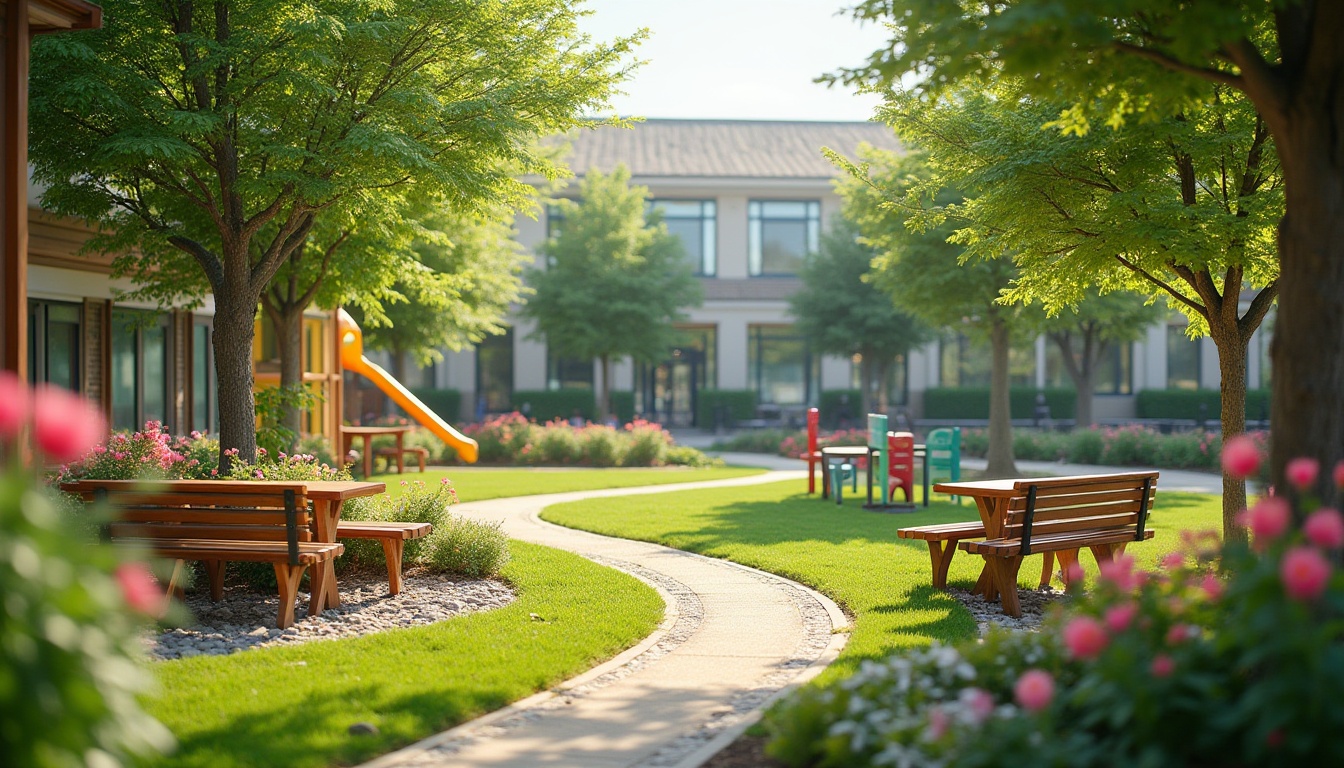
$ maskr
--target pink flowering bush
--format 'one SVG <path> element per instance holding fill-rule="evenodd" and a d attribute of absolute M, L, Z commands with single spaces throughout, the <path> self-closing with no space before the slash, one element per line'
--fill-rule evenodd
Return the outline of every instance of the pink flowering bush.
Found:
<path fill-rule="evenodd" d="M 480 463 L 542 466 L 643 467 L 673 465 L 696 466 L 714 466 L 720 463 L 691 448 L 675 445 L 670 434 L 658 424 L 637 419 L 619 428 L 592 423 L 576 427 L 561 419 L 544 424 L 533 423 L 517 412 L 488 418 L 484 423 L 466 426 L 464 433 L 478 442 Z"/>
<path fill-rule="evenodd" d="M 1181 433 L 1166 434 L 1138 425 L 1121 427 L 1079 429 L 1066 433 L 1018 429 L 1013 432 L 1014 455 L 1017 459 L 1125 466 L 1151 466 L 1178 469 L 1218 470 L 1221 456 L 1236 466 L 1252 461 L 1249 470 L 1240 475 L 1255 477 L 1260 466 L 1259 457 L 1267 445 L 1267 432 L 1252 432 L 1229 441 L 1232 451 L 1224 451 L 1220 435 L 1199 430 Z M 987 430 L 963 429 L 963 454 L 982 458 L 988 450 Z"/>
<path fill-rule="evenodd" d="M 59 482 L 87 479 L 110 480 L 139 479 L 209 479 L 217 475 L 219 445 L 217 440 L 199 432 L 193 432 L 187 437 L 171 437 L 160 422 L 149 420 L 139 432 L 112 434 L 105 443 L 95 445 L 80 457 L 61 468 L 58 474 Z"/>
<path fill-rule="evenodd" d="M 982 642 L 919 650 L 864 664 L 856 675 L 821 688 L 809 689 L 770 714 L 766 723 L 775 735 L 767 750 L 790 766 L 954 765 L 960 767 L 1035 765 L 1060 766 L 1271 766 L 1344 765 L 1344 709 L 1337 702 L 1344 685 L 1344 577 L 1337 566 L 1344 551 L 1344 520 L 1337 511 L 1304 501 L 1307 524 L 1299 530 L 1290 525 L 1293 509 L 1273 497 L 1244 516 L 1253 529 L 1252 545 L 1223 544 L 1216 532 L 1183 532 L 1181 549 L 1163 560 L 1157 573 L 1138 571 L 1131 556 L 1120 556 L 1106 565 L 1089 594 L 1081 594 L 1081 580 L 1072 581 L 1070 610 L 1049 617 L 1039 633 L 994 631 Z M 1256 473 L 1261 465 L 1243 453 L 1226 461 L 1238 474 Z M 1300 463 L 1294 483 L 1310 487 L 1321 468 Z M 986 697 L 991 700 L 973 715 L 964 702 Z"/>

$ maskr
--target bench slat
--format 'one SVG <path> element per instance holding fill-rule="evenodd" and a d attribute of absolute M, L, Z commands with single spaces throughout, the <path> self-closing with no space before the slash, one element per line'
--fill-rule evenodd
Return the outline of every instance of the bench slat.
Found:
<path fill-rule="evenodd" d="M 920 540 L 944 540 L 985 536 L 985 530 L 983 524 L 978 521 L 969 521 L 961 523 L 942 524 L 904 528 L 897 531 L 898 538 Z"/>
<path fill-rule="evenodd" d="M 1057 520 L 1077 519 L 1081 517 L 1126 514 L 1139 512 L 1141 502 L 1137 500 L 1106 502 L 1073 507 L 1037 510 L 1032 517 L 1036 524 Z M 1018 525 L 1026 522 L 1026 512 L 1013 512 L 1005 515 L 1005 525 Z"/>
<path fill-rule="evenodd" d="M 201 539 L 247 541 L 287 541 L 287 529 L 283 526 L 202 525 L 175 523 L 160 524 L 151 522 L 116 522 L 108 524 L 108 531 L 113 538 L 155 538 L 178 539 Z M 296 532 L 299 542 L 313 541 L 313 535 L 309 529 L 304 528 Z"/>
<path fill-rule="evenodd" d="M 340 521 L 337 528 L 337 538 L 386 538 L 406 540 L 420 538 L 428 535 L 432 530 L 432 525 L 428 523 L 398 522 L 389 521 Z"/>
<path fill-rule="evenodd" d="M 1089 530 L 1094 531 L 1125 528 L 1133 538 L 1138 518 L 1137 510 L 1125 514 L 1099 515 L 1042 522 L 1035 520 L 1032 530 L 1032 544 L 1034 549 L 1036 536 L 1075 531 Z M 1021 538 L 1025 526 L 1018 524 L 1005 526 L 1002 532 L 1003 538 Z"/>
<path fill-rule="evenodd" d="M 197 560 L 213 560 L 286 563 L 289 557 L 288 546 L 283 542 L 250 542 L 230 540 L 190 539 L 175 540 L 169 539 L 123 539 L 125 543 L 136 544 L 145 549 L 150 549 L 163 556 L 176 559 Z M 338 557 L 344 550 L 344 545 L 337 543 L 301 542 L 299 546 L 299 560 L 302 565 L 309 565 Z"/>
<path fill-rule="evenodd" d="M 1097 545 L 1126 543 L 1135 541 L 1135 534 L 1133 530 L 1116 529 L 1109 531 L 1081 531 L 1059 534 L 1043 535 L 1039 540 L 1033 537 L 1031 547 L 1033 552 L 1054 551 L 1083 548 Z M 970 553 L 1003 557 L 1017 556 L 1021 554 L 1021 538 L 978 541 L 965 541 L 960 544 L 961 549 Z M 1153 538 L 1153 530 L 1144 531 L 1144 540 Z"/>
<path fill-rule="evenodd" d="M 261 509 L 233 509 L 213 507 L 197 508 L 171 507 L 126 507 L 118 506 L 117 517 L 123 520 L 138 522 L 165 522 L 238 525 L 277 525 L 282 527 L 286 525 L 286 514 L 283 510 Z M 303 527 L 312 523 L 311 513 L 304 511 L 296 511 L 296 522 Z"/>
<path fill-rule="evenodd" d="M 1043 497 L 1037 496 L 1035 508 L 1038 512 L 1043 510 L 1111 501 L 1132 501 L 1136 502 L 1142 498 L 1142 490 L 1139 486 L 1120 490 L 1094 491 L 1078 491 L 1067 494 L 1055 494 Z M 1008 508 L 1010 512 L 1023 512 L 1026 507 L 1026 497 L 1013 497 Z M 1149 492 L 1150 499 L 1156 494 Z"/>
<path fill-rule="evenodd" d="M 274 491 L 259 492 L 255 490 L 241 493 L 199 492 L 189 491 L 175 492 L 108 489 L 109 497 L 115 497 L 119 505 L 127 507 L 155 506 L 174 507 L 201 507 L 285 509 L 283 496 Z M 306 489 L 299 485 L 295 495 L 296 507 L 303 508 L 307 505 Z M 84 501 L 95 501 L 97 490 L 78 491 Z"/>

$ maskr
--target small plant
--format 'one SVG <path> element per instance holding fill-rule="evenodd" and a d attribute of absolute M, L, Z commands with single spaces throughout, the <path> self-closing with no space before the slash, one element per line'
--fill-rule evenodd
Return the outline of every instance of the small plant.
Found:
<path fill-rule="evenodd" d="M 473 578 L 480 578 L 497 575 L 509 559 L 508 539 L 499 523 L 484 523 L 457 516 L 450 517 L 428 537 L 423 562 L 434 569 Z"/>
<path fill-rule="evenodd" d="M 349 469 L 335 467 L 318 461 L 317 457 L 309 454 L 288 454 L 280 451 L 273 460 L 266 448 L 258 447 L 257 452 L 258 460 L 257 464 L 251 464 L 239 458 L 238 449 L 230 449 L 225 453 L 232 458 L 228 479 L 241 480 L 301 481 L 306 480 L 352 480 Z"/>
<path fill-rule="evenodd" d="M 343 517 L 351 520 L 413 522 L 430 523 L 436 531 L 450 519 L 448 507 L 459 502 L 455 489 L 445 477 L 441 482 L 432 486 L 420 481 L 401 481 L 402 493 L 395 497 L 387 494 L 348 500 L 343 511 Z M 343 541 L 347 549 L 338 561 L 338 566 L 345 568 L 383 568 L 384 560 L 381 545 L 376 541 L 364 539 L 350 539 Z M 403 555 L 403 562 L 423 563 L 426 559 L 430 537 L 406 541 Z"/>
<path fill-rule="evenodd" d="M 583 452 L 583 463 L 596 467 L 615 467 L 621 464 L 623 446 L 615 429 L 606 425 L 590 424 L 579 430 L 579 439 Z"/>

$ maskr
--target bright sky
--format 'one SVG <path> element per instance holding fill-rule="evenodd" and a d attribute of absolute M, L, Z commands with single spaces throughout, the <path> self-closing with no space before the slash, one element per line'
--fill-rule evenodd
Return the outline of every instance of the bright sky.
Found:
<path fill-rule="evenodd" d="M 840 87 L 830 88 L 811 82 L 817 75 L 860 64 L 887 39 L 881 26 L 863 25 L 835 13 L 848 4 L 845 0 L 589 0 L 584 6 L 595 12 L 584 20 L 584 28 L 595 40 L 606 41 L 646 26 L 652 35 L 635 53 L 646 62 L 613 102 L 617 114 L 646 117 L 808 120 L 866 120 L 871 117 L 879 99 Z"/>

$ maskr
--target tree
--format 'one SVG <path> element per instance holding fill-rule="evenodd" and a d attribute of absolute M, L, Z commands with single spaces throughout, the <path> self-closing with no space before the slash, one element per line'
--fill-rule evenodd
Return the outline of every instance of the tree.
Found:
<path fill-rule="evenodd" d="M 684 317 L 682 310 L 699 304 L 702 295 L 679 242 L 659 221 L 645 219 L 647 188 L 629 185 L 630 172 L 620 165 L 610 175 L 590 169 L 579 190 L 579 201 L 558 200 L 565 221 L 558 234 L 539 249 L 546 259 L 546 269 L 529 269 L 526 280 L 536 293 L 523 308 L 523 315 L 537 321 L 536 338 L 544 338 L 551 351 L 564 356 L 600 361 L 601 376 L 597 407 L 603 420 L 610 415 L 611 363 L 627 356 L 638 362 L 655 362 L 678 341 L 679 334 L 673 324 Z"/>
<path fill-rule="evenodd" d="M 873 281 L 900 305 L 934 327 L 963 329 L 987 337 L 991 347 L 991 385 L 987 474 L 993 478 L 1017 475 L 1012 444 L 1009 380 L 1009 353 L 1013 334 L 1030 325 L 1021 318 L 1021 307 L 1005 306 L 999 298 L 1017 272 L 1009 259 L 968 260 L 962 247 L 948 241 L 956 227 L 948 220 L 923 215 L 930 207 L 946 206 L 959 198 L 948 189 L 932 190 L 923 183 L 929 178 L 928 158 L 915 150 L 904 156 L 869 148 L 862 156 L 866 164 L 857 167 L 834 153 L 827 154 L 851 175 L 839 187 L 846 217 L 856 222 L 865 240 L 881 252 L 873 263 Z"/>
<path fill-rule="evenodd" d="M 880 289 L 866 277 L 878 252 L 861 241 L 858 225 L 838 216 L 820 239 L 820 251 L 809 255 L 800 274 L 803 287 L 789 300 L 797 327 L 815 349 L 847 357 L 860 356 L 864 412 L 886 413 L 888 408 L 887 378 L 894 358 L 922 345 L 933 338 L 930 329 L 915 317 L 897 308 L 890 293 Z"/>
<path fill-rule="evenodd" d="M 217 2 L 109 0 L 104 29 L 41 40 L 32 51 L 31 158 L 49 209 L 99 222 L 110 232 L 92 245 L 120 253 L 114 272 L 141 282 L 141 295 L 166 303 L 199 299 L 207 285 L 215 302 L 215 351 L 222 449 L 236 449 L 249 461 L 255 450 L 251 357 L 254 319 L 262 292 L 280 267 L 310 238 L 321 212 L 338 207 L 357 215 L 384 192 L 413 186 L 426 196 L 444 198 L 461 210 L 481 210 L 498 203 L 523 204 L 529 189 L 505 169 L 554 177 L 560 169 L 533 149 L 535 138 L 589 123 L 583 117 L 601 107 L 625 74 L 632 38 L 598 46 L 579 33 L 574 0 L 396 0 L 372 4 L 275 0 Z"/>
<path fill-rule="evenodd" d="M 1344 96 L 1344 4 L 1319 0 L 1284 0 L 1272 3 L 1230 3 L 1223 0 L 1121 0 L 1100 4 L 1087 0 L 1022 0 L 992 4 L 930 0 L 864 0 L 852 11 L 857 18 L 891 24 L 891 45 L 874 53 L 866 65 L 839 77 L 888 85 L 911 73 L 928 92 L 947 92 L 970 78 L 1005 75 L 1021 78 L 1035 93 L 1070 104 L 1057 123 L 1081 133 L 1097 118 L 1117 127 L 1135 113 L 1172 114 L 1212 101 L 1212 85 L 1243 96 L 1257 109 L 1277 154 L 1284 186 L 1285 212 L 1277 228 L 1281 300 L 1271 352 L 1273 364 L 1271 482 L 1287 494 L 1298 494 L 1283 472 L 1289 458 L 1307 455 L 1331 465 L 1344 459 L 1344 220 L 1344 132 L 1338 129 Z M 1309 491 L 1327 505 L 1338 505 L 1341 491 L 1323 474 Z"/>
<path fill-rule="evenodd" d="M 1131 290 L 1165 300 L 1188 316 L 1194 333 L 1211 335 L 1219 354 L 1224 438 L 1244 433 L 1248 345 L 1277 296 L 1278 263 L 1273 244 L 1273 223 L 1282 209 L 1282 188 L 1263 121 L 1243 100 L 1218 100 L 1211 106 L 1112 132 L 1065 136 L 1038 128 L 1061 108 L 1020 94 L 1004 79 L 994 91 L 963 91 L 929 102 L 894 95 L 881 114 L 901 135 L 930 149 L 933 185 L 965 189 L 968 198 L 939 212 L 960 223 L 955 238 L 977 257 L 996 258 L 1010 253 L 1021 271 L 1007 295 L 1012 301 L 1040 301 L 1051 315 L 1078 306 L 1094 291 Z M 1229 539 L 1245 536 L 1235 517 L 1246 506 L 1245 480 L 1224 476 L 1224 531 Z M 1260 289 L 1242 311 L 1243 288 Z"/>

